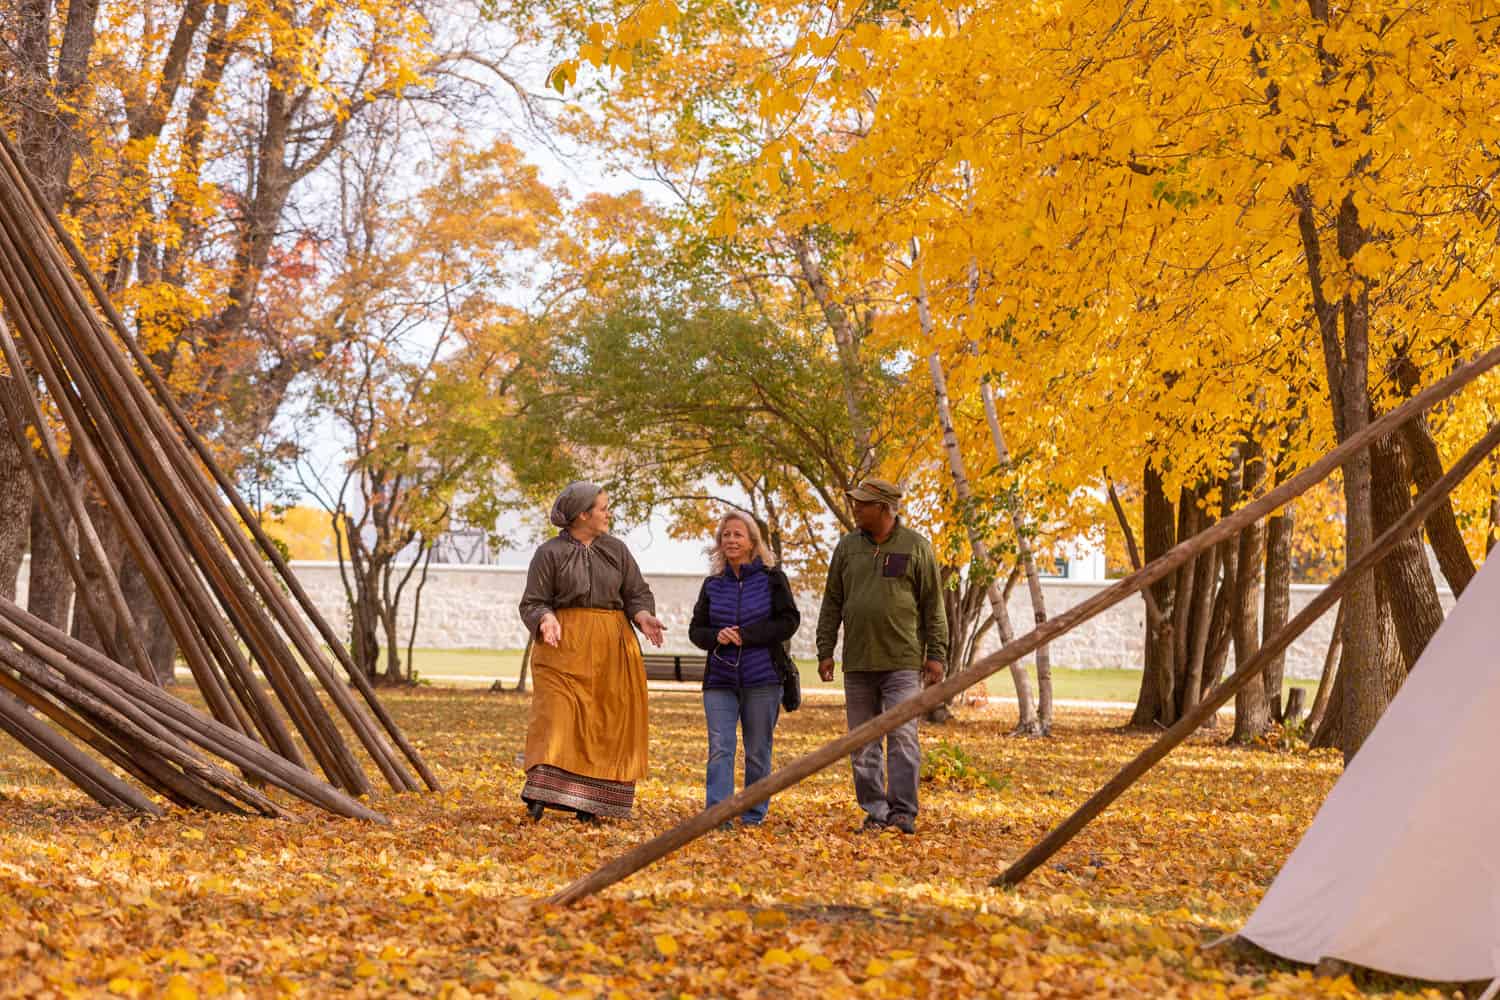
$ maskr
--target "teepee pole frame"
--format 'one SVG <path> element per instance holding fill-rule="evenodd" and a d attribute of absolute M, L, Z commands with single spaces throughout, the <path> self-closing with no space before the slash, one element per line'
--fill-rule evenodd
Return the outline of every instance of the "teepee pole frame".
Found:
<path fill-rule="evenodd" d="M 831 765 L 958 694 L 1171 573 L 1202 551 L 1227 539 L 1313 487 L 1375 441 L 1399 428 L 1404 422 L 1449 397 L 1500 363 L 1500 348 L 1496 348 L 1463 365 L 1395 409 L 1372 422 L 1292 478 L 1108 588 L 1010 643 L 971 666 L 808 754 L 563 888 L 547 901 L 559 904 L 572 904 L 626 878 L 792 785 Z"/>
<path fill-rule="evenodd" d="M 162 453 L 145 458 L 167 462 L 166 476 L 175 486 L 163 503 L 190 497 L 188 526 L 227 545 L 245 578 L 235 571 L 215 582 L 232 590 L 234 603 L 244 604 L 252 588 L 273 620 L 323 686 L 391 785 L 398 790 L 416 790 L 419 786 L 402 768 L 392 740 L 431 790 L 441 788 L 437 778 L 379 700 L 367 678 L 356 667 L 336 633 L 319 612 L 186 415 L 150 361 L 136 343 L 75 241 L 39 192 L 33 177 L 20 166 L 20 157 L 9 137 L 0 132 L 0 161 L 27 203 L 25 215 L 38 224 L 44 223 L 73 264 L 119 339 L 110 339 L 87 305 L 82 288 L 65 277 L 61 291 L 88 318 L 79 331 L 79 348 L 92 355 L 86 370 L 138 419 L 136 424 Z M 279 671 L 293 687 L 301 688 L 300 669 L 279 637 L 262 633 L 260 646 L 278 660 Z M 302 617 L 305 613 L 364 699 L 373 720 L 348 696 L 331 669 L 324 650 Z M 212 493 L 215 485 L 276 571 L 274 575 Z M 301 614 L 282 588 L 283 583 L 301 607 Z M 63 264 L 54 245 L 43 245 Z M 357 786 L 364 780 L 356 773 L 349 776 Z M 224 562 L 215 544 L 212 559 Z M 331 723 L 319 716 L 318 727 L 327 728 Z M 342 746 L 333 746 L 333 753 L 343 756 Z M 343 762 L 345 770 L 354 766 L 351 758 Z M 259 632 L 259 621 L 245 621 Z M 259 618 L 252 612 L 245 612 L 245 619 Z"/>
<path fill-rule="evenodd" d="M 115 481 L 176 578 L 177 589 L 194 605 L 193 621 L 219 633 L 215 644 L 235 657 L 234 671 L 250 673 L 207 587 L 221 591 L 239 578 L 225 563 L 229 556 L 201 531 L 195 512 L 185 501 L 180 486 L 163 463 L 164 440 L 153 445 L 143 439 L 143 416 L 98 357 L 86 357 L 97 323 L 59 253 L 36 222 L 35 205 L 26 203 L 18 163 L 2 162 L 5 175 L 0 188 L 0 222 L 7 231 L 10 254 L 18 259 L 28 245 L 37 251 L 27 267 L 16 262 L 11 276 L 31 301 L 52 303 L 52 310 L 39 310 L 41 343 L 34 339 L 27 347 L 64 414 L 71 412 L 70 427 L 93 435 L 102 455 L 113 462 L 112 470 L 95 472 L 95 482 Z M 288 651 L 281 660 L 267 646 L 267 633 L 257 615 L 246 622 L 254 627 L 241 634 L 258 656 L 278 696 L 329 779 L 360 795 L 371 790 L 368 782 Z M 69 319 L 65 333 L 61 318 Z"/>

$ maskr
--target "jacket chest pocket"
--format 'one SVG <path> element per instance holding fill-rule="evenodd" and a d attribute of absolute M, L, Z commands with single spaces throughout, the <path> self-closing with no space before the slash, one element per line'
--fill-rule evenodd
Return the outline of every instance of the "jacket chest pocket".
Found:
<path fill-rule="evenodd" d="M 905 579 L 912 557 L 906 553 L 883 553 L 877 557 L 880 577 L 889 580 L 896 580 Z"/>

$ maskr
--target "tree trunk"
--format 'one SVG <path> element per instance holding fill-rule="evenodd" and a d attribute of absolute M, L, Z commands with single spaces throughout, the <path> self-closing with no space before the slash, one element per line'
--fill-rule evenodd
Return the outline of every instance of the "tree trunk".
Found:
<path fill-rule="evenodd" d="M 1180 700 L 1178 693 L 1185 674 L 1190 654 L 1191 614 L 1198 558 L 1184 564 L 1175 575 L 1172 628 L 1174 673 L 1173 680 L 1174 700 Z M 1178 542 L 1186 541 L 1199 530 L 1199 510 L 1196 491 L 1185 487 L 1180 492 L 1177 511 L 1178 518 L 1176 536 Z"/>
<path fill-rule="evenodd" d="M 368 553 L 364 550 L 360 524 L 341 509 L 331 514 L 330 519 L 334 531 L 341 583 L 344 589 L 348 613 L 349 638 L 348 649 L 352 663 L 362 676 L 372 681 L 377 678 L 378 670 L 379 645 L 377 623 L 372 612 L 375 605 L 373 580 L 376 572 L 369 564 Z"/>
<path fill-rule="evenodd" d="M 1320 229 L 1310 188 L 1300 183 L 1294 190 L 1311 301 L 1318 324 L 1334 425 L 1339 441 L 1347 440 L 1367 425 L 1371 411 L 1369 389 L 1369 286 L 1365 279 L 1335 302 L 1325 297 Z M 1355 582 L 1343 599 L 1345 610 L 1343 660 L 1323 734 L 1337 730 L 1337 742 L 1348 762 L 1378 722 L 1387 704 L 1383 657 L 1387 622 L 1382 621 L 1376 592 L 1378 573 Z M 1346 507 L 1346 565 L 1351 565 L 1373 544 L 1372 449 L 1364 449 L 1342 467 Z M 1368 240 L 1351 193 L 1340 202 L 1336 231 L 1337 252 L 1347 263 Z"/>
<path fill-rule="evenodd" d="M 1349 629 L 1345 627 L 1338 667 L 1324 715 L 1311 743 L 1313 747 L 1337 747 L 1343 750 L 1355 737 L 1361 744 L 1368 733 L 1350 733 L 1350 726 L 1359 724 L 1353 714 L 1359 707 L 1351 702 L 1352 685 L 1347 681 L 1351 673 L 1364 673 L 1364 681 L 1373 681 L 1378 699 L 1385 705 L 1393 698 L 1406 674 L 1399 640 L 1385 589 L 1376 574 L 1376 627 L 1374 636 L 1375 658 L 1367 663 L 1358 663 L 1352 659 L 1349 640 Z M 1346 761 L 1352 758 L 1346 749 Z"/>
<path fill-rule="evenodd" d="M 985 596 L 988 590 L 984 580 L 988 569 L 972 562 L 969 576 L 965 580 L 958 567 L 946 566 L 940 568 L 943 590 L 944 607 L 948 630 L 949 650 L 945 674 L 951 675 L 967 668 L 973 653 L 973 642 L 985 604 Z M 951 701 L 935 707 L 925 718 L 929 722 L 940 725 L 952 719 Z"/>
<path fill-rule="evenodd" d="M 434 550 L 434 546 L 424 538 L 423 547 L 426 553 L 422 556 L 421 567 L 414 593 L 410 621 L 410 629 L 408 633 L 406 658 L 408 682 L 416 679 L 414 651 L 418 625 L 420 620 L 422 596 L 429 576 L 429 571 Z"/>
<path fill-rule="evenodd" d="M 146 650 L 159 683 L 165 685 L 174 682 L 177 650 L 176 641 L 165 614 L 158 604 L 141 569 L 132 555 L 125 552 L 120 570 L 119 583 L 134 622 L 145 643 Z"/>
<path fill-rule="evenodd" d="M 1335 681 L 1342 650 L 1342 631 L 1344 619 L 1343 603 L 1340 602 L 1315 697 L 1304 728 L 1304 732 L 1311 735 L 1316 735 L 1321 727 L 1326 714 Z"/>
<path fill-rule="evenodd" d="M 958 567 L 944 566 L 940 572 L 944 587 L 944 608 L 948 623 L 949 643 L 949 661 L 947 673 L 954 673 L 966 670 L 974 652 L 972 643 L 985 607 L 988 588 L 983 581 L 984 568 L 971 564 L 969 577 L 965 579 Z"/>
<path fill-rule="evenodd" d="M 380 624 L 373 592 L 374 588 L 372 581 L 360 576 L 355 601 L 351 611 L 352 655 L 357 666 L 366 677 L 373 681 L 378 679 L 380 651 Z"/>
<path fill-rule="evenodd" d="M 399 640 L 398 609 L 386 604 L 379 611 L 378 617 L 385 636 L 386 666 L 385 681 L 393 685 L 406 683 L 409 678 L 403 666 Z"/>
<path fill-rule="evenodd" d="M 535 638 L 529 636 L 523 654 L 517 682 L 514 690 L 518 692 L 525 692 L 527 688 L 527 681 Z"/>
<path fill-rule="evenodd" d="M 1460 596 L 1476 571 L 1457 521 L 1451 496 L 1444 498 L 1424 522 L 1426 533 L 1441 570 L 1455 597 Z M 1426 491 L 1441 478 L 1444 471 L 1440 453 L 1424 414 L 1404 423 L 1400 436 L 1400 445 L 1413 480 L 1421 491 Z M 1420 388 L 1420 370 L 1404 355 L 1395 364 L 1396 378 L 1406 396 L 1414 395 Z"/>
<path fill-rule="evenodd" d="M 1377 572 L 1387 592 L 1406 668 L 1412 667 L 1442 623 L 1444 616 L 1429 563 L 1422 546 L 1420 532 L 1404 538 L 1379 565 Z M 1411 508 L 1411 478 L 1404 451 L 1395 436 L 1379 439 L 1372 449 L 1372 502 L 1375 532 L 1384 532 Z"/>
<path fill-rule="evenodd" d="M 1265 585 L 1263 635 L 1266 639 L 1282 630 L 1290 616 L 1292 534 L 1294 526 L 1294 511 L 1289 505 L 1277 515 L 1268 519 L 1266 534 Z M 1271 716 L 1278 723 L 1284 721 L 1282 697 L 1285 669 L 1285 653 L 1271 659 L 1263 676 L 1263 685 Z"/>
<path fill-rule="evenodd" d="M 1203 691 L 1203 678 L 1210 637 L 1216 588 L 1219 584 L 1219 546 L 1214 546 L 1199 556 L 1196 562 L 1191 618 L 1192 628 L 1188 657 L 1180 698 L 1179 718 L 1196 707 Z M 1208 517 L 1204 511 L 1202 523 L 1207 527 Z"/>
<path fill-rule="evenodd" d="M 73 581 L 65 561 L 66 554 L 60 546 L 41 506 L 44 501 L 39 493 L 33 499 L 30 515 L 31 536 L 28 596 L 28 611 L 57 628 L 68 631 L 70 609 L 73 602 Z M 76 556 L 77 526 L 73 519 L 64 512 L 63 522 L 70 551 Z M 68 471 L 76 476 L 80 464 L 70 455 L 68 465 Z"/>
<path fill-rule="evenodd" d="M 90 595 L 100 595 L 99 608 L 107 634 L 101 635 L 88 614 L 74 614 L 71 635 L 94 649 L 108 655 L 114 647 L 116 625 L 114 608 L 102 597 L 106 592 L 105 572 L 113 571 L 118 579 L 125 547 L 121 532 L 107 507 L 92 492 L 88 497 L 85 509 L 87 516 L 94 527 L 110 565 L 102 568 L 89 549 L 81 553 L 82 572 Z"/>
<path fill-rule="evenodd" d="M 1238 577 L 1239 540 L 1237 536 L 1219 545 L 1219 559 L 1223 568 L 1222 578 L 1215 600 L 1210 623 L 1208 645 L 1204 663 L 1202 687 L 1198 695 L 1199 701 L 1221 681 L 1227 663 L 1232 639 L 1236 581 Z M 1210 728 L 1217 728 L 1219 718 L 1215 714 L 1206 725 Z"/>
<path fill-rule="evenodd" d="M 1161 611 L 1154 628 L 1149 614 L 1146 638 L 1146 657 L 1137 704 L 1131 720 L 1131 726 L 1171 725 L 1176 719 L 1175 699 L 1172 695 L 1174 641 L 1171 634 L 1172 610 L 1175 586 L 1172 577 L 1158 581 L 1150 587 L 1155 607 Z M 1154 464 L 1148 461 L 1144 471 L 1143 529 L 1144 563 L 1150 563 L 1172 548 L 1175 543 L 1176 518 L 1172 503 L 1166 494 L 1160 474 Z"/>
<path fill-rule="evenodd" d="M 1234 598 L 1233 631 L 1236 665 L 1244 664 L 1260 650 L 1260 622 L 1259 618 L 1265 527 L 1258 523 L 1245 529 L 1240 535 Z M 1269 726 L 1271 717 L 1264 683 L 1251 683 L 1240 689 L 1235 698 L 1235 724 L 1231 742 L 1248 743 L 1263 735 Z M 1250 496 L 1258 489 L 1266 471 L 1262 449 L 1253 440 L 1246 443 L 1243 468 L 1243 495 Z"/>
<path fill-rule="evenodd" d="M 75 0 L 67 4 L 60 44 L 52 45 L 58 34 L 52 22 L 54 4 L 46 2 L 27 2 L 19 5 L 15 26 L 17 41 L 15 52 L 24 97 L 16 103 L 16 137 L 23 159 L 36 178 L 44 199 L 55 210 L 62 208 L 69 189 L 68 180 L 72 164 L 83 142 L 75 132 L 81 98 L 79 90 L 89 78 L 89 64 L 96 40 L 97 0 Z M 55 50 L 56 58 L 55 75 L 50 67 Z"/>
<path fill-rule="evenodd" d="M 1329 717 L 1338 719 L 1338 745 L 1349 762 L 1386 709 L 1384 662 L 1387 633 L 1394 634 L 1393 623 L 1380 612 L 1374 574 L 1352 585 L 1344 600 L 1347 606 L 1343 644 L 1343 658 Z M 1366 449 L 1344 466 L 1346 505 L 1346 565 L 1352 564 L 1373 542 L 1370 453 Z M 1355 433 L 1364 426 L 1363 407 L 1358 408 L 1360 415 L 1346 433 Z"/>
<path fill-rule="evenodd" d="M 835 299 L 820 265 L 814 258 L 809 238 L 803 233 L 792 238 L 793 250 L 804 280 L 825 316 L 833 335 L 843 378 L 845 401 L 856 448 L 859 455 L 853 477 L 857 481 L 869 473 L 878 463 L 877 449 L 866 405 L 868 395 L 859 355 L 861 339 L 843 306 Z"/>
<path fill-rule="evenodd" d="M 7 600 L 13 600 L 16 594 L 19 572 L 26 551 L 34 486 L 24 457 L 16 440 L 20 435 L 6 433 L 0 436 L 0 509 L 6 513 L 0 520 L 0 592 Z M 13 376 L 0 378 L 0 391 L 15 398 L 15 410 L 23 405 Z"/>
<path fill-rule="evenodd" d="M 22 159 L 41 189 L 42 198 L 55 210 L 61 209 L 68 191 L 68 176 L 81 143 L 75 133 L 80 88 L 87 83 L 89 63 L 95 44 L 98 0 L 74 0 L 66 5 L 66 17 L 59 33 L 53 24 L 54 4 L 33 0 L 11 8 L 15 45 L 11 52 L 21 98 L 7 105 L 15 114 L 15 135 Z M 0 586 L 13 596 L 21 557 L 30 533 L 32 488 L 28 471 L 19 467 L 19 481 L 10 477 L 10 459 L 20 461 L 7 436 L 0 448 L 0 493 L 11 516 L 9 530 L 0 525 Z M 10 551 L 16 534 L 20 537 L 20 550 Z M 48 537 L 48 529 L 35 533 L 35 537 Z M 9 569 L 14 559 L 16 571 Z"/>

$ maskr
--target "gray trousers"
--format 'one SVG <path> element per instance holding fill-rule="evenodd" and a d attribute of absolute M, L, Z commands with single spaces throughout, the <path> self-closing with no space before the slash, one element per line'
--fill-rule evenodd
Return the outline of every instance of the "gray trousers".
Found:
<path fill-rule="evenodd" d="M 893 814 L 903 813 L 915 817 L 918 811 L 918 783 L 921 757 L 918 736 L 918 721 L 913 719 L 887 734 L 884 745 L 878 739 L 852 753 L 851 760 L 856 796 L 860 807 L 870 816 L 884 823 Z M 916 670 L 844 672 L 847 723 L 851 730 L 887 710 L 918 695 L 921 689 L 920 673 Z"/>

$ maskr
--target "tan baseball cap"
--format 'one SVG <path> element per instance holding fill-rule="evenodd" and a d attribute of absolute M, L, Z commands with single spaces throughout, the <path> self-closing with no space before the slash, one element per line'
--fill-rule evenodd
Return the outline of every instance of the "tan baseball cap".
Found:
<path fill-rule="evenodd" d="M 847 495 L 852 499 L 861 501 L 883 503 L 893 506 L 898 504 L 902 495 L 902 489 L 896 484 L 882 479 L 866 478 L 854 489 L 847 491 Z"/>

